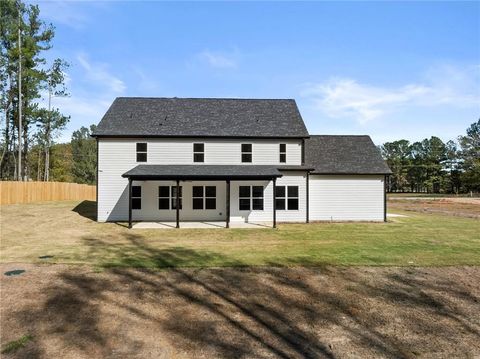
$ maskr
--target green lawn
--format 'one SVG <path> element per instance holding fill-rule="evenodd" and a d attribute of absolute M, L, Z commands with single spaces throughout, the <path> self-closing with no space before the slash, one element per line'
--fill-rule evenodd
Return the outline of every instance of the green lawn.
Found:
<path fill-rule="evenodd" d="M 480 265 L 480 221 L 466 218 L 405 212 L 408 217 L 394 217 L 387 223 L 336 223 L 280 224 L 278 229 L 203 229 L 129 230 L 120 224 L 110 223 L 96 223 L 93 219 L 94 203 L 51 202 L 39 204 L 1 206 L 1 262 L 34 263 L 46 262 L 51 263 L 83 264 L 98 267 L 125 266 L 160 268 L 176 266 L 234 266 L 257 265 L 291 266 L 298 265 L 349 265 L 410 266 Z M 54 256 L 40 260 L 41 256 Z"/>

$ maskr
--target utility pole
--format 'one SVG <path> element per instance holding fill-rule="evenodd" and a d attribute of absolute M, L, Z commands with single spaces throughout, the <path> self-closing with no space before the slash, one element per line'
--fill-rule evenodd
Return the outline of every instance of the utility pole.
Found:
<path fill-rule="evenodd" d="M 19 120 L 18 127 L 19 125 L 18 132 L 18 166 L 17 177 L 18 181 L 23 181 L 22 174 L 22 158 L 21 160 L 22 152 L 22 93 L 22 78 L 21 74 L 22 70 L 21 49 L 21 19 L 20 21 L 21 15 L 21 10 L 19 7 L 18 27 L 18 47 L 19 55 L 18 59 L 19 63 L 18 78 L 18 89 L 19 93 L 18 104 L 19 108 L 18 109 Z"/>
<path fill-rule="evenodd" d="M 48 104 L 48 121 L 46 131 L 45 142 L 46 140 L 45 160 L 45 164 L 44 181 L 48 182 L 49 180 L 49 161 L 50 141 L 51 111 L 51 107 L 52 89 L 51 84 L 49 78 L 48 89 L 49 93 Z M 51 73 L 48 75 L 51 76 Z"/>

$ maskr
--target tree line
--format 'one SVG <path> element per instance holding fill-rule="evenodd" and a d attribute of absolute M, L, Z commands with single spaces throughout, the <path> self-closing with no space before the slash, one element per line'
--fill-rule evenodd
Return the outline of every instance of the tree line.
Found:
<path fill-rule="evenodd" d="M 0 0 L 0 116 L 1 124 L 0 151 L 0 180 L 13 180 L 60 181 L 94 184 L 96 174 L 96 143 L 90 136 L 95 126 L 81 128 L 74 132 L 70 143 L 54 143 L 56 139 L 69 121 L 70 117 L 55 107 L 55 99 L 61 96 L 69 96 L 65 83 L 66 77 L 65 72 L 69 65 L 66 60 L 58 58 L 48 63 L 45 55 L 52 47 L 55 31 L 53 25 L 45 23 L 40 17 L 40 11 L 37 5 L 27 4 L 19 0 Z M 438 136 L 412 143 L 405 139 L 384 143 L 379 149 L 393 172 L 388 181 L 388 190 L 394 192 L 440 192 L 449 193 L 480 192 L 480 119 L 466 130 L 466 134 L 444 143 Z"/>
<path fill-rule="evenodd" d="M 1 0 L 0 5 L 0 116 L 2 126 L 0 168 L 0 179 L 5 180 L 26 180 L 34 178 L 41 181 L 50 179 L 51 151 L 54 140 L 65 127 L 70 118 L 54 106 L 56 97 L 69 95 L 65 86 L 65 71 L 69 65 L 65 60 L 58 58 L 50 62 L 46 60 L 46 54 L 52 47 L 55 30 L 52 24 L 45 23 L 40 17 L 40 11 L 38 5 L 26 4 L 19 0 Z M 32 156 L 38 157 L 34 166 L 32 162 Z"/>
<path fill-rule="evenodd" d="M 389 178 L 387 185 L 390 192 L 462 193 L 480 192 L 480 119 L 467 128 L 465 135 L 461 135 L 455 140 L 450 140 L 445 143 L 439 138 L 434 136 L 420 141 L 411 143 L 405 139 L 384 143 L 380 148 L 382 154 L 393 173 Z"/>
<path fill-rule="evenodd" d="M 82 127 L 78 130 L 73 132 L 70 143 L 59 143 L 51 145 L 50 181 L 71 182 L 85 184 L 96 184 L 97 155 L 96 140 L 90 136 L 95 129 L 95 124 L 88 127 Z M 36 151 L 35 148 L 31 151 L 29 159 L 32 172 L 34 172 L 38 169 L 37 162 L 41 150 Z M 41 178 L 33 176 L 31 180 L 42 180 Z"/>

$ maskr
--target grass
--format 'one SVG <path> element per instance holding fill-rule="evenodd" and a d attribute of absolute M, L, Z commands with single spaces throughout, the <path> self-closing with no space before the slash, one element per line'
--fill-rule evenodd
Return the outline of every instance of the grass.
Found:
<path fill-rule="evenodd" d="M 203 229 L 129 230 L 121 225 L 113 223 L 96 223 L 93 219 L 95 210 L 93 202 L 49 202 L 49 203 L 3 206 L 1 210 L 1 227 L 0 262 L 84 264 L 98 268 L 109 267 L 138 267 L 155 268 L 178 267 L 246 266 L 342 265 L 421 266 L 480 265 L 480 221 L 474 219 L 409 212 L 402 212 L 409 217 L 395 217 L 387 223 L 335 223 L 281 224 L 278 229 Z M 44 259 L 40 256 L 54 256 Z"/>
<path fill-rule="evenodd" d="M 1 353 L 5 354 L 12 353 L 25 346 L 29 341 L 33 340 L 33 336 L 29 335 L 25 335 L 23 336 L 17 340 L 12 341 L 7 343 L 1 351 Z"/>

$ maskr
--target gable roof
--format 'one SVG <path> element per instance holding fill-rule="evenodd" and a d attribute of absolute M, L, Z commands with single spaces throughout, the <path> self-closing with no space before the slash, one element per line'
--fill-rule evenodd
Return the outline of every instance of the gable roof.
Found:
<path fill-rule="evenodd" d="M 381 156 L 380 152 L 374 144 L 370 137 L 365 135 L 358 136 L 352 135 L 312 135 L 310 138 L 305 140 L 305 165 L 313 167 L 312 174 L 390 174 L 391 172 L 388 166 Z"/>
<path fill-rule="evenodd" d="M 95 137 L 229 137 L 265 137 L 300 138 L 309 136 L 295 101 L 290 99 L 231 99 L 203 98 L 158 98 L 120 97 L 116 99 L 103 117 L 93 135 Z"/>

